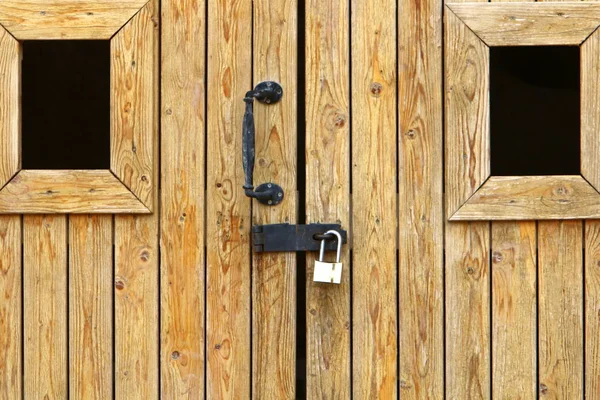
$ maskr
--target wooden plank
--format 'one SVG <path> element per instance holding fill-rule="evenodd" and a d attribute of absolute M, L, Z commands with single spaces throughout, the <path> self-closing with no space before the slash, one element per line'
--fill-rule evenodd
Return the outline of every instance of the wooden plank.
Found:
<path fill-rule="evenodd" d="M 112 254 L 112 216 L 101 216 L 84 215 L 69 217 L 69 335 L 69 370 L 70 396 L 82 399 L 112 399 L 113 356 L 112 358 L 113 331 L 112 318 L 113 305 L 112 296 L 113 291 L 112 280 L 113 269 Z"/>
<path fill-rule="evenodd" d="M 286 92 L 278 104 L 255 107 L 256 135 L 256 154 L 257 160 L 254 177 L 255 183 L 275 182 L 285 190 L 285 200 L 275 208 L 253 202 L 253 224 L 266 224 L 286 222 L 295 223 L 297 219 L 296 169 L 297 139 L 297 45 L 298 28 L 297 23 L 298 5 L 297 0 L 254 0 L 253 20 L 253 83 L 269 80 L 278 81 Z M 296 392 L 296 255 L 292 253 L 273 253 L 269 254 L 254 254 L 253 263 L 252 372 L 252 397 L 256 399 L 279 398 L 295 399 Z"/>
<path fill-rule="evenodd" d="M 21 170 L 0 192 L 0 213 L 26 213 L 30 214 L 53 213 L 148 213 L 150 212 L 109 170 Z"/>
<path fill-rule="evenodd" d="M 151 1 L 115 35 L 111 42 L 111 170 L 151 211 L 153 207 L 153 194 L 155 186 L 153 179 L 156 138 L 157 134 L 153 127 L 155 123 L 155 87 L 153 86 L 157 79 L 155 68 L 158 56 L 154 36 L 158 26 L 158 13 L 155 17 L 152 12 L 153 2 Z"/>
<path fill-rule="evenodd" d="M 397 361 L 398 353 L 398 312 L 396 247 L 397 243 L 396 154 L 397 147 L 396 136 L 389 133 L 396 131 L 396 28 L 395 19 L 389 15 L 389 10 L 395 8 L 395 0 L 384 0 L 376 3 L 368 0 L 354 0 L 351 4 L 352 42 L 351 55 L 353 60 L 351 72 L 352 88 L 352 110 L 363 110 L 352 115 L 352 164 L 353 200 L 352 206 L 353 250 L 353 266 L 345 270 L 346 275 L 351 273 L 353 285 L 352 296 L 353 398 L 396 398 L 398 377 Z"/>
<path fill-rule="evenodd" d="M 400 398 L 405 399 L 442 399 L 444 394 L 444 388 L 443 243 L 443 166 L 437 161 L 443 158 L 442 53 L 442 8 L 438 1 L 416 2 L 409 0 L 399 0 L 398 7 L 399 42 L 398 46 L 399 134 L 398 138 L 399 218 L 399 338 Z"/>
<path fill-rule="evenodd" d="M 350 17 L 349 2 L 344 0 L 319 1 L 311 0 L 305 2 L 305 59 L 306 183 L 306 223 L 339 223 L 346 229 L 350 228 L 349 202 L 350 196 L 350 136 L 349 91 Z M 350 360 L 351 349 L 350 336 L 350 277 L 353 270 L 350 264 L 349 246 L 345 246 L 342 253 L 343 270 L 341 286 L 336 287 L 326 284 L 317 284 L 312 281 L 316 254 L 306 254 L 306 371 L 307 385 L 306 392 L 308 398 L 336 397 L 342 399 L 351 397 L 352 374 Z"/>
<path fill-rule="evenodd" d="M 151 215 L 125 216 L 114 216 L 115 258 L 115 399 L 159 399 L 159 348 L 160 344 L 158 315 L 159 311 L 159 226 L 159 215 L 157 211 Z M 154 63 L 153 101 L 149 106 L 153 108 L 152 115 L 158 115 L 158 94 L 160 87 L 158 80 L 158 46 L 154 45 Z M 151 12 L 150 19 L 157 22 L 160 13 L 158 0 L 151 0 L 146 11 Z M 158 159 L 154 158 L 152 181 L 158 182 Z M 154 24 L 153 40 L 157 44 L 159 39 L 158 23 Z M 158 119 L 155 118 L 151 127 L 153 137 L 158 131 Z M 158 141 L 154 141 L 154 154 L 158 154 Z M 154 204 L 158 203 L 158 194 L 154 191 Z"/>
<path fill-rule="evenodd" d="M 537 279 L 537 230 L 535 221 L 521 222 L 493 222 L 491 232 L 492 238 L 492 352 L 493 396 L 502 399 L 535 399 L 537 395 L 536 377 L 537 361 L 537 319 L 536 315 L 537 301 L 536 285 Z"/>
<path fill-rule="evenodd" d="M 205 117 L 204 113 L 205 37 L 205 6 L 203 1 L 184 1 L 162 0 L 162 125 L 161 222 L 161 397 L 171 399 L 204 399 L 204 329 L 204 234 L 204 151 Z"/>
<path fill-rule="evenodd" d="M 208 70 L 212 71 L 208 76 L 207 107 L 208 111 L 207 146 L 207 276 L 207 398 L 232 399 L 251 399 L 251 315 L 252 284 L 250 235 L 252 222 L 250 199 L 245 196 L 242 186 L 244 175 L 241 163 L 242 146 L 242 123 L 245 106 L 243 100 L 246 92 L 252 88 L 252 70 L 248 67 L 252 62 L 252 0 L 228 0 L 208 3 Z M 256 128 L 260 130 L 268 129 L 263 125 L 257 124 Z M 256 110 L 265 106 L 257 105 Z M 293 95 L 286 90 L 286 95 Z"/>
<path fill-rule="evenodd" d="M 584 307 L 585 319 L 585 363 L 584 367 L 585 375 L 585 394 L 590 398 L 600 398 L 600 351 L 600 221 L 595 220 L 593 221 L 585 221 L 585 268 L 584 272 L 585 282 L 585 303 Z"/>
<path fill-rule="evenodd" d="M 581 173 L 590 184 L 596 188 L 596 190 L 600 190 L 600 139 L 597 134 L 600 127 L 600 38 L 600 33 L 596 30 L 581 46 L 580 54 L 581 64 L 581 135 Z"/>
<path fill-rule="evenodd" d="M 488 222 L 473 222 L 471 223 L 447 223 L 446 228 L 446 289 L 446 391 L 445 396 L 450 399 L 491 398 L 490 353 L 490 272 L 489 257 L 490 231 Z"/>
<path fill-rule="evenodd" d="M 0 348 L 0 400 L 22 398 L 22 391 L 23 387 L 22 376 L 22 314 L 21 293 L 22 277 L 21 262 L 22 258 L 21 245 L 21 216 L 1 216 L 0 221 L 0 300 Z"/>
<path fill-rule="evenodd" d="M 90 2 L 77 0 L 7 0 L 0 2 L 0 24 L 6 28 L 17 40 L 80 39 L 109 39 L 142 7 L 146 4 L 147 0 L 103 0 Z"/>
<path fill-rule="evenodd" d="M 25 215 L 23 219 L 23 253 L 24 257 L 23 268 L 24 355 L 24 398 L 32 398 L 63 399 L 67 398 L 68 388 L 67 331 L 68 327 L 67 318 L 67 219 L 65 215 L 49 216 Z"/>
<path fill-rule="evenodd" d="M 542 397 L 555 399 L 582 398 L 583 394 L 583 262 L 582 240 L 583 236 L 581 221 L 539 222 L 538 228 L 539 246 L 538 260 L 539 300 L 538 310 L 539 314 L 539 390 Z"/>
<path fill-rule="evenodd" d="M 454 221 L 463 220 L 516 220 L 539 219 L 569 219 L 598 218 L 600 214 L 600 194 L 586 181 L 580 176 L 546 176 L 502 177 L 498 176 L 490 178 L 450 219 Z"/>
<path fill-rule="evenodd" d="M 13 37 L 4 29 L 0 26 L 0 77 L 3 89 L 0 93 L 0 142 L 0 187 L 4 186 L 19 170 L 21 166 L 20 159 L 20 138 L 21 116 L 20 99 L 21 77 L 20 46 L 17 40 Z"/>
<path fill-rule="evenodd" d="M 453 12 L 446 8 L 445 18 L 446 22 L 445 35 L 445 85 L 446 133 L 445 148 L 446 205 L 447 215 L 452 216 L 456 211 L 485 181 L 490 176 L 489 145 L 489 49 Z"/>
<path fill-rule="evenodd" d="M 593 2 L 549 2 L 532 5 L 526 2 L 520 3 L 511 3 L 496 2 L 492 3 L 447 3 L 448 7 L 480 38 L 489 46 L 521 46 L 544 45 L 580 45 L 600 24 L 600 5 Z"/>

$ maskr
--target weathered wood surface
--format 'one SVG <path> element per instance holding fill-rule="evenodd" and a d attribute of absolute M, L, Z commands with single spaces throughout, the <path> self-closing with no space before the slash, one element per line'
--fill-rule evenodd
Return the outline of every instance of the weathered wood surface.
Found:
<path fill-rule="evenodd" d="M 80 399 L 111 399 L 113 383 L 113 302 L 112 298 L 113 250 L 112 223 L 113 217 L 109 215 L 83 215 L 69 217 L 68 233 L 69 237 L 69 319 L 69 396 Z"/>
<path fill-rule="evenodd" d="M 538 284 L 539 290 L 538 295 L 539 325 L 538 329 L 539 347 L 539 393 L 542 398 L 560 399 L 583 398 L 583 327 L 583 266 L 582 253 L 583 234 L 581 221 L 544 221 L 538 223 Z"/>
<path fill-rule="evenodd" d="M 20 138 L 21 114 L 20 101 L 21 79 L 20 44 L 4 29 L 0 26 L 0 79 L 2 83 L 2 88 L 0 95 L 0 188 L 4 186 L 20 169 Z"/>
<path fill-rule="evenodd" d="M 585 292 L 585 302 L 584 306 L 585 324 L 585 353 L 584 357 L 585 361 L 584 369 L 585 373 L 585 393 L 590 398 L 600 398 L 600 287 L 600 221 L 595 220 L 591 221 L 585 221 L 585 252 L 584 257 L 585 263 L 584 270 L 585 284 L 584 288 Z"/>
<path fill-rule="evenodd" d="M 542 176 L 502 177 L 498 176 L 490 178 L 450 219 L 454 221 L 465 220 L 526 220 L 599 218 L 600 214 L 600 195 L 587 181 L 580 176 Z"/>
<path fill-rule="evenodd" d="M 137 12 L 146 4 L 148 0 L 104 0 L 92 1 L 70 0 L 5 0 L 0 3 L 0 24 L 6 28 L 17 40 L 78 39 L 101 39 L 108 40 Z"/>
<path fill-rule="evenodd" d="M 115 398 L 120 399 L 138 398 L 143 399 L 159 399 L 159 359 L 160 355 L 159 322 L 159 213 L 155 211 L 153 215 L 115 216 L 114 221 L 115 255 L 114 254 L 115 270 L 114 274 L 115 282 Z M 159 38 L 158 23 L 152 23 L 153 63 L 152 101 L 148 105 L 153 116 L 158 116 L 158 94 L 160 86 L 158 80 L 158 42 Z M 145 8 L 138 16 L 147 13 L 146 18 L 152 21 L 158 21 L 160 13 L 158 0 L 151 0 Z M 154 157 L 154 165 L 149 169 L 155 173 L 148 179 L 158 183 L 158 157 Z M 150 126 L 152 138 L 158 131 L 158 119 L 154 118 Z M 158 141 L 154 141 L 153 153 L 158 155 Z M 158 203 L 158 192 L 154 191 L 153 204 Z"/>
<path fill-rule="evenodd" d="M 69 384 L 68 379 L 68 347 L 67 338 L 68 334 L 67 265 L 67 217 L 63 215 L 51 216 L 33 216 L 25 215 L 23 220 L 23 293 L 24 365 L 24 399 L 63 399 L 67 398 Z"/>
<path fill-rule="evenodd" d="M 242 122 L 245 106 L 243 100 L 246 92 L 252 88 L 252 72 L 250 66 L 252 62 L 252 2 L 248 0 L 229 0 L 218 3 L 208 2 L 208 70 L 212 72 L 208 75 L 207 108 L 208 112 L 207 143 L 207 266 L 206 274 L 207 278 L 207 330 L 206 335 L 207 347 L 207 398 L 251 399 L 251 315 L 251 286 L 252 282 L 250 233 L 252 225 L 250 199 L 246 197 L 242 188 L 244 177 L 242 165 Z M 257 129 L 267 129 L 262 125 Z"/>
<path fill-rule="evenodd" d="M 445 109 L 446 129 L 445 150 L 446 214 L 451 217 L 456 211 L 485 181 L 490 176 L 489 149 L 489 48 L 451 11 L 446 6 L 445 15 Z"/>
<path fill-rule="evenodd" d="M 596 31 L 582 44 L 580 49 L 581 91 L 581 131 L 580 135 L 581 139 L 581 173 L 590 184 L 600 191 L 600 139 L 598 132 L 600 129 L 600 32 Z"/>
<path fill-rule="evenodd" d="M 22 348 L 23 344 L 22 335 L 22 286 L 23 282 L 21 240 L 21 216 L 0 216 L 0 223 L 0 389 L 0 400 L 6 400 L 22 398 L 23 383 L 22 368 Z"/>
<path fill-rule="evenodd" d="M 452 3 L 445 3 L 479 38 L 489 46 L 521 46 L 544 45 L 580 45 L 600 24 L 600 4 L 593 2 L 546 2 L 533 5 L 527 2 L 519 3 L 505 3 L 501 2 L 485 3 Z"/>
<path fill-rule="evenodd" d="M 310 0 L 305 3 L 305 65 L 306 177 L 306 223 L 339 223 L 347 230 L 350 226 L 350 108 L 350 43 L 350 13 L 348 1 L 336 0 L 328 1 Z M 350 362 L 351 347 L 350 337 L 352 322 L 350 318 L 351 296 L 350 278 L 353 273 L 347 245 L 342 252 L 343 273 L 341 286 L 313 283 L 313 271 L 316 255 L 307 253 L 306 262 L 306 392 L 308 398 L 334 397 L 342 399 L 351 397 L 352 372 Z"/>
<path fill-rule="evenodd" d="M 0 192 L 0 213 L 26 213 L 30 214 L 53 213 L 149 213 L 148 209 L 108 170 L 21 170 Z"/>
<path fill-rule="evenodd" d="M 204 341 L 205 323 L 204 280 L 204 221 L 205 189 L 204 185 L 205 153 L 205 88 L 204 76 L 206 68 L 205 58 L 206 34 L 205 6 L 203 1 L 187 0 L 162 0 L 162 67 L 161 94 L 162 98 L 161 119 L 162 123 L 161 148 L 162 171 L 161 176 L 161 295 L 160 300 L 161 322 L 161 342 L 160 357 L 161 379 L 161 399 L 204 399 L 205 346 Z"/>
<path fill-rule="evenodd" d="M 446 399 L 491 399 L 490 352 L 491 345 L 490 308 L 490 256 L 489 252 L 490 230 L 488 222 L 470 222 L 468 223 L 447 223 L 446 228 L 446 260 L 445 273 L 446 281 L 445 296 L 446 302 Z"/>
<path fill-rule="evenodd" d="M 403 0 L 398 3 L 398 48 L 398 86 L 399 128 L 398 135 L 399 219 L 398 223 L 399 235 L 399 356 L 400 398 L 405 399 L 442 399 L 444 392 L 444 326 L 443 303 L 444 299 L 443 276 L 443 202 L 442 191 L 443 166 L 440 162 L 443 152 L 442 73 L 442 8 L 439 2 L 415 2 L 411 0 Z"/>
<path fill-rule="evenodd" d="M 537 229 L 535 221 L 521 222 L 508 221 L 510 222 L 493 222 L 491 230 L 492 250 L 491 256 L 492 300 L 492 392 L 494 398 L 509 399 L 535 399 L 537 395 L 536 379 L 537 357 Z"/>
<path fill-rule="evenodd" d="M 255 107 L 256 135 L 256 164 L 254 178 L 255 183 L 275 182 L 285 190 L 285 201 L 276 207 L 264 206 L 254 200 L 252 223 L 257 225 L 287 222 L 297 223 L 296 163 L 297 151 L 297 39 L 298 33 L 297 20 L 298 4 L 296 0 L 255 0 L 253 10 L 253 83 L 269 80 L 280 82 L 285 91 L 282 100 L 276 104 Z M 281 399 L 294 399 L 296 395 L 296 329 L 301 326 L 296 319 L 296 254 L 288 253 L 253 254 L 252 341 L 252 397 L 256 399 L 276 398 Z"/>
<path fill-rule="evenodd" d="M 396 164 L 397 141 L 395 135 L 389 135 L 397 130 L 396 113 L 396 47 L 394 18 L 387 17 L 390 10 L 395 8 L 395 0 L 384 0 L 376 3 L 369 0 L 352 0 L 351 5 L 352 42 L 351 56 L 354 61 L 351 68 L 352 96 L 352 109 L 363 111 L 352 113 L 352 171 L 353 193 L 352 198 L 353 256 L 351 268 L 346 267 L 344 273 L 352 275 L 352 327 L 354 334 L 352 339 L 353 379 L 352 389 L 354 398 L 396 398 L 398 389 L 398 302 L 397 291 L 398 277 L 396 254 L 397 207 L 396 184 L 397 175 Z"/>
<path fill-rule="evenodd" d="M 158 14 L 153 14 L 153 2 L 151 1 L 120 30 L 111 41 L 111 170 L 137 197 L 149 210 L 153 211 L 153 199 L 156 185 L 154 179 L 154 158 L 158 157 L 155 149 L 157 133 L 154 127 L 156 118 L 154 105 L 157 77 L 156 65 L 158 52 L 154 38 L 158 27 Z"/>

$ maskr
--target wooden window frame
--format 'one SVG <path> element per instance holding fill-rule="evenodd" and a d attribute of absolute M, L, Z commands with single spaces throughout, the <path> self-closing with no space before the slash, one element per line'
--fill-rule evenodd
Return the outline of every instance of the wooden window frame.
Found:
<path fill-rule="evenodd" d="M 151 4 L 146 1 L 106 0 L 87 2 L 72 0 L 5 0 L 0 3 L 0 108 L 0 214 L 59 213 L 152 213 L 155 186 L 156 126 L 156 77 L 155 26 Z M 111 53 L 110 170 L 21 170 L 20 80 L 21 40 L 50 40 L 77 39 L 110 40 Z"/>
<path fill-rule="evenodd" d="M 600 4 L 579 2 L 553 3 L 450 3 L 445 5 L 445 85 L 446 115 L 445 150 L 446 210 L 449 221 L 488 220 L 536 220 L 600 218 L 600 76 L 600 34 L 597 29 L 600 24 Z M 576 45 L 580 47 L 581 67 L 580 73 L 581 97 L 581 175 L 563 176 L 519 176 L 501 177 L 491 176 L 490 167 L 489 77 L 489 46 L 530 46 L 534 45 Z"/>

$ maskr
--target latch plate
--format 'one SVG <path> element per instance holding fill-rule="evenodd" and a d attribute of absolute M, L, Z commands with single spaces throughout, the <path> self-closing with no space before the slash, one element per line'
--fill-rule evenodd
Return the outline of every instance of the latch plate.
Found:
<path fill-rule="evenodd" d="M 347 243 L 347 232 L 341 229 L 341 225 L 337 224 L 317 224 L 297 225 L 287 224 L 256 225 L 252 227 L 252 243 L 255 252 L 287 252 L 310 251 L 319 251 L 321 242 L 313 237 L 316 235 L 320 235 L 329 230 L 336 230 L 342 235 L 343 243 Z M 325 249 L 329 251 L 335 251 L 337 247 L 336 240 L 326 242 Z"/>

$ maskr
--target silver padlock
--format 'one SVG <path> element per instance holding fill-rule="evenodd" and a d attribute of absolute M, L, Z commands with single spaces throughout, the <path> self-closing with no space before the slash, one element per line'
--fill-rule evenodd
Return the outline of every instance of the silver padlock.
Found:
<path fill-rule="evenodd" d="M 313 279 L 316 282 L 334 283 L 339 284 L 341 283 L 342 266 L 341 260 L 342 238 L 341 234 L 333 229 L 325 233 L 325 235 L 332 234 L 336 236 L 337 240 L 337 254 L 335 263 L 324 262 L 325 244 L 325 240 L 321 240 L 320 253 L 319 258 L 315 263 Z"/>

